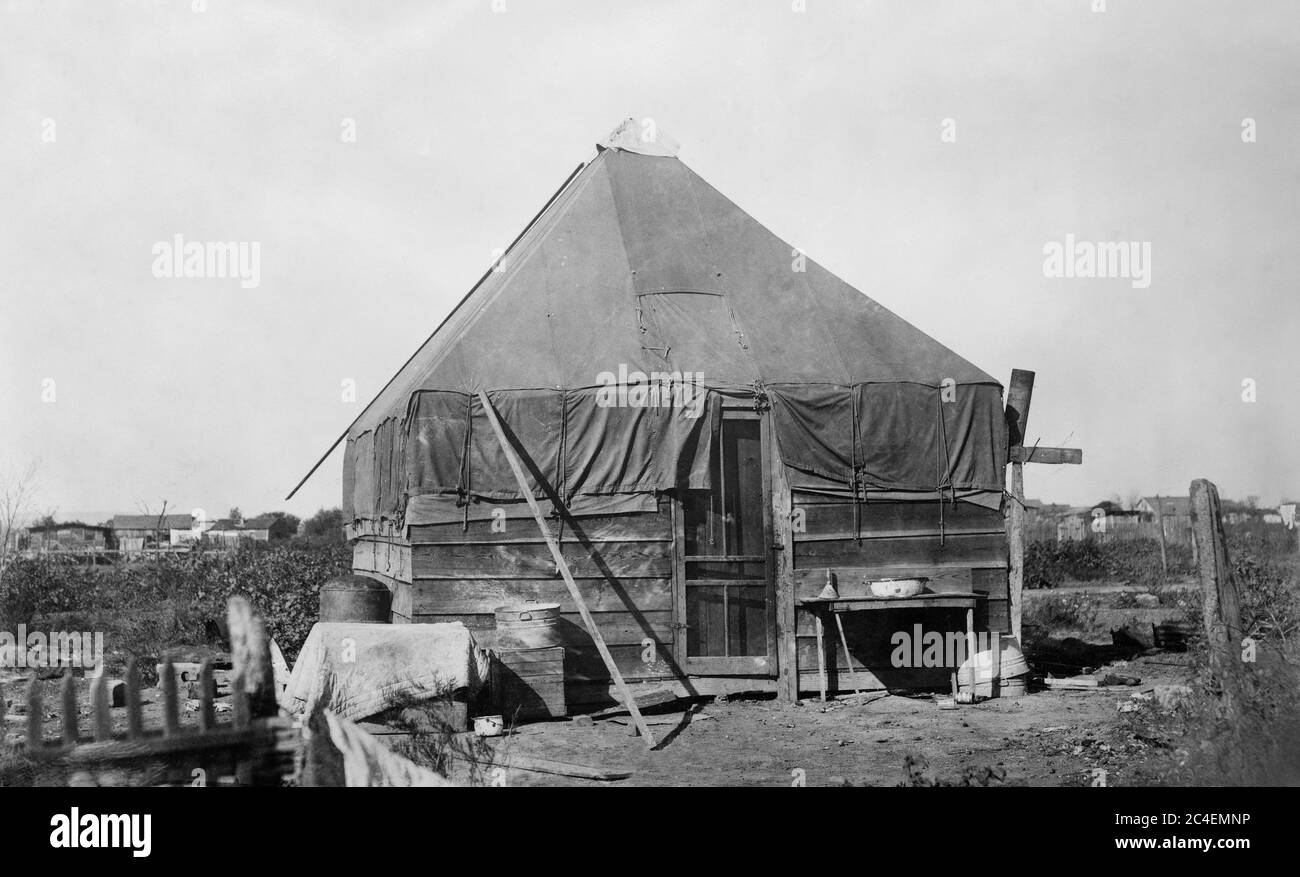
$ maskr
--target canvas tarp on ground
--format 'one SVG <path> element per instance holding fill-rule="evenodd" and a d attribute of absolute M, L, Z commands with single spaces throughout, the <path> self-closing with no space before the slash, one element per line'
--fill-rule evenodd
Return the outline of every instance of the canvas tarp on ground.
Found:
<path fill-rule="evenodd" d="M 519 500 L 519 491 L 475 394 L 486 389 L 503 422 L 572 510 L 636 508 L 657 491 L 709 486 L 709 465 L 724 399 L 748 399 L 771 412 L 776 442 L 794 487 L 842 495 L 954 496 L 995 506 L 1001 501 L 1007 445 L 999 382 L 781 241 L 674 157 L 606 147 L 577 176 L 354 424 L 346 440 L 344 511 L 358 533 L 382 520 L 416 523 L 445 518 L 458 502 Z M 611 381 L 641 386 L 633 396 L 608 406 Z"/>

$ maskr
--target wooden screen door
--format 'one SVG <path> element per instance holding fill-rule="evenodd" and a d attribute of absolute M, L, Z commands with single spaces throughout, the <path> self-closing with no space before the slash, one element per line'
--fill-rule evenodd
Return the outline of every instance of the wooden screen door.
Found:
<path fill-rule="evenodd" d="M 773 566 L 770 556 L 772 533 L 767 423 L 761 413 L 725 411 L 712 472 L 713 489 L 683 491 L 675 505 L 676 549 L 675 602 L 676 620 L 675 653 L 687 673 L 701 675 L 773 675 L 775 671 L 775 612 Z"/>

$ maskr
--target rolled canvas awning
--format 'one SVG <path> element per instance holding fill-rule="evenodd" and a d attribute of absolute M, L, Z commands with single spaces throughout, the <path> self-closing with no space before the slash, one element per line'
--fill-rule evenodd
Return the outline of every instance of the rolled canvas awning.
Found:
<path fill-rule="evenodd" d="M 794 488 L 845 496 L 950 497 L 996 506 L 1001 501 L 1007 442 L 999 382 L 781 241 L 666 151 L 626 149 L 628 130 L 622 129 L 564 190 L 348 431 L 344 482 L 345 514 L 361 532 L 378 521 L 432 522 L 479 500 L 509 503 L 522 498 L 475 396 L 482 387 L 539 472 L 576 513 L 642 508 L 659 491 L 709 486 L 709 467 L 724 399 L 748 400 L 770 411 L 777 444 Z"/>

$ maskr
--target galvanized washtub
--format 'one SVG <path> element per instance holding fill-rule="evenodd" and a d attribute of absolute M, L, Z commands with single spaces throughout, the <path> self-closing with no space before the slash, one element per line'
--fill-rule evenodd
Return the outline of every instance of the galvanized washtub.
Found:
<path fill-rule="evenodd" d="M 515 605 L 498 607 L 494 610 L 496 630 L 496 648 L 501 649 L 523 649 L 555 647 L 561 645 L 559 625 L 560 605 L 555 603 L 529 602 Z"/>

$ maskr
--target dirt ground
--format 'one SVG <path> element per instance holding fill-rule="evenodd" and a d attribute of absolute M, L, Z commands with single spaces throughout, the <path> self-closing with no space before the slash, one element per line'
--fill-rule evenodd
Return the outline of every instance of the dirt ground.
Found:
<path fill-rule="evenodd" d="M 628 731 L 628 718 L 564 720 L 523 725 L 495 743 L 507 786 L 706 786 L 964 784 L 1049 785 L 1149 785 L 1158 782 L 1173 753 L 1170 741 L 1162 739 L 1151 714 L 1162 709 L 1151 694 L 1155 687 L 1186 685 L 1196 672 L 1190 654 L 1169 652 L 1124 653 L 1110 644 L 1109 629 L 1126 623 L 1139 627 L 1179 614 L 1181 607 L 1107 609 L 1103 604 L 1087 630 L 1052 630 L 1029 654 L 1037 672 L 1070 675 L 1083 669 L 1139 677 L 1141 684 L 1127 690 L 1067 691 L 1031 688 L 1030 693 L 941 710 L 932 695 L 905 696 L 882 694 L 787 703 L 769 695 L 668 704 L 649 711 L 658 745 L 650 751 Z M 510 764 L 516 754 L 632 772 L 625 780 L 597 781 L 517 769 Z M 6 701 L 6 739 L 20 740 L 26 727 L 26 678 L 11 674 L 1 680 Z M 45 681 L 44 730 L 48 741 L 60 737 L 58 680 Z M 162 726 L 161 691 L 153 688 L 143 691 L 145 727 Z M 82 734 L 91 728 L 88 680 L 76 680 Z M 197 724 L 197 703 L 181 692 L 181 725 Z M 113 709 L 114 731 L 125 731 L 125 709 Z M 217 722 L 230 722 L 230 713 L 218 713 Z M 229 698 L 219 695 L 220 710 Z"/>
<path fill-rule="evenodd" d="M 523 725 L 495 745 L 509 786 L 646 786 L 899 785 L 908 780 L 908 757 L 925 759 L 914 765 L 913 781 L 1021 785 L 1090 785 L 1097 781 L 1096 768 L 1104 769 L 1106 785 L 1147 785 L 1158 781 L 1157 762 L 1169 756 L 1168 744 L 1145 731 L 1140 710 L 1159 709 L 1154 700 L 1143 698 L 1154 686 L 1185 684 L 1192 676 L 1191 658 L 1186 654 L 1158 653 L 1108 665 L 1106 671 L 1140 677 L 1141 683 L 1130 691 L 1071 691 L 1033 690 L 1025 696 L 995 699 L 950 710 L 939 709 L 933 696 L 866 695 L 842 697 L 823 703 L 814 698 L 793 705 L 766 695 L 670 704 L 648 711 L 658 746 L 650 752 L 629 732 L 627 715 L 603 720 L 563 720 Z M 615 781 L 595 781 L 515 769 L 509 765 L 516 754 L 591 766 L 632 770 L 631 777 Z M 10 679 L 6 689 L 9 740 L 21 738 L 25 722 L 22 680 Z M 46 682 L 45 737 L 58 739 L 57 682 Z M 143 691 L 145 727 L 161 726 L 161 694 L 156 688 Z M 91 725 L 86 685 L 78 680 L 82 730 Z M 115 730 L 125 730 L 125 709 L 114 709 Z M 195 724 L 196 712 L 182 712 L 182 725 Z"/>
<path fill-rule="evenodd" d="M 1159 709 L 1153 700 L 1133 698 L 1159 685 L 1184 685 L 1193 673 L 1187 655 L 1160 653 L 1107 666 L 1107 671 L 1140 677 L 1142 683 L 1128 692 L 1043 690 L 942 711 L 931 696 L 892 696 L 866 702 L 849 697 L 823 703 L 814 699 L 792 704 L 770 698 L 698 703 L 690 716 L 676 708 L 677 723 L 651 727 L 660 745 L 650 752 L 623 725 L 604 719 L 590 724 L 562 721 L 525 725 L 500 745 L 506 765 L 512 753 L 609 768 L 626 767 L 635 771 L 628 779 L 602 782 L 510 769 L 506 781 L 512 785 L 716 786 L 845 785 L 897 786 L 908 779 L 908 757 L 924 757 L 917 774 L 932 783 L 991 782 L 1010 785 L 1093 785 L 1102 769 L 1106 785 L 1148 785 L 1157 781 L 1156 763 L 1169 755 L 1168 743 L 1145 732 L 1137 709 L 1120 712 L 1121 704 L 1138 704 L 1144 709 Z"/>

